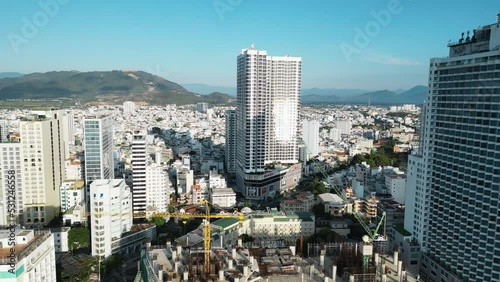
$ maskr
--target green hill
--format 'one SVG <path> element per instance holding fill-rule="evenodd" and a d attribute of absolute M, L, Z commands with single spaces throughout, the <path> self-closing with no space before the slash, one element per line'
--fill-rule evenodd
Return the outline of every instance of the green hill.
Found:
<path fill-rule="evenodd" d="M 178 84 L 148 73 L 140 71 L 95 71 L 91 72 L 61 71 L 60 72 L 32 73 L 20 77 L 0 79 L 0 100 L 11 99 L 72 99 L 84 102 L 99 102 L 119 104 L 128 101 L 144 102 L 151 104 L 190 104 L 200 102 L 223 104 L 230 103 L 234 98 L 218 92 L 217 97 L 205 96 L 190 92 Z"/>

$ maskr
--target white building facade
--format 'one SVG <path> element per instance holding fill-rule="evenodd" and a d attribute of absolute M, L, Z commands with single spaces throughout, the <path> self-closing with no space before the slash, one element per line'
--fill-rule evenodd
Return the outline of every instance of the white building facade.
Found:
<path fill-rule="evenodd" d="M 23 210 L 23 189 L 21 171 L 21 143 L 0 143 L 0 221 L 0 225 L 8 225 L 12 223 L 17 224 L 24 224 L 23 217 L 24 219 Z M 9 208 L 9 204 L 14 204 L 14 209 Z M 9 216 L 13 213 L 14 217 Z"/>
<path fill-rule="evenodd" d="M 275 163 L 294 164 L 298 162 L 299 153 L 298 148 L 298 114 L 301 80 L 301 58 L 285 56 L 281 57 L 268 56 L 266 51 L 258 50 L 253 47 L 249 49 L 243 49 L 237 59 L 237 86 L 236 135 L 236 166 L 237 188 L 244 196 L 249 196 L 249 191 L 255 191 L 251 197 L 265 198 L 267 194 L 276 192 L 273 183 L 277 183 L 280 179 L 266 179 L 258 180 L 254 177 L 261 178 L 266 172 L 266 165 Z"/>
<path fill-rule="evenodd" d="M 498 235 L 494 230 L 498 225 L 498 215 L 500 208 L 497 202 L 490 199 L 498 199 L 500 191 L 500 133 L 499 129 L 500 105 L 500 13 L 495 23 L 478 28 L 471 34 L 464 35 L 456 42 L 449 42 L 449 57 L 430 59 L 429 92 L 425 112 L 425 127 L 423 133 L 422 164 L 427 168 L 422 171 L 425 181 L 420 183 L 418 178 L 412 178 L 409 187 L 418 188 L 423 187 L 424 191 L 417 190 L 408 194 L 419 194 L 423 192 L 429 201 L 415 203 L 415 207 L 410 209 L 414 216 L 427 216 L 423 228 L 423 241 L 418 241 L 423 251 L 420 270 L 421 281 L 451 281 L 459 276 L 466 281 L 495 281 L 500 279 L 500 264 L 487 262 L 500 262 L 500 254 L 498 247 Z M 417 218 L 413 224 L 404 227 L 413 235 L 419 222 Z M 420 161 L 410 158 L 409 162 L 415 162 L 417 170 Z"/>
<path fill-rule="evenodd" d="M 123 234 L 131 230 L 133 217 L 132 216 L 132 196 L 129 187 L 126 185 L 124 180 L 116 179 L 112 180 L 96 180 L 92 182 L 90 186 L 91 204 L 91 211 L 95 214 L 92 218 L 91 245 L 92 256 L 99 256 L 105 258 L 111 255 L 113 250 L 112 247 L 115 242 L 119 241 Z"/>
<path fill-rule="evenodd" d="M 320 153 L 319 146 L 319 131 L 320 125 L 319 121 L 315 120 L 302 120 L 302 139 L 304 142 L 307 149 L 307 157 L 306 161 Z"/>
<path fill-rule="evenodd" d="M 9 257 L 4 257 L 0 258 L 0 275 L 2 282 L 35 282 L 56 281 L 56 262 L 53 235 L 49 232 L 45 233 L 36 233 L 32 230 L 24 229 L 15 232 L 15 244 L 16 242 L 15 253 L 18 259 L 15 259 L 14 267 L 11 266 Z M 0 244 L 4 247 L 0 249 L 1 253 L 10 254 L 9 236 L 11 234 L 9 230 L 0 230 Z"/>

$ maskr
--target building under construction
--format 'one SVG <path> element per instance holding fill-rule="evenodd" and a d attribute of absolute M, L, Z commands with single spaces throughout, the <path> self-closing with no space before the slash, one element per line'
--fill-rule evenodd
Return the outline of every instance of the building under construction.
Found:
<path fill-rule="evenodd" d="M 203 249 L 198 247 L 184 247 L 179 244 L 175 247 L 168 243 L 162 246 L 152 246 L 148 244 L 141 254 L 140 270 L 135 281 L 185 281 L 212 281 L 253 282 L 259 281 L 274 282 L 314 282 L 343 281 L 347 282 L 356 281 L 411 281 L 406 279 L 406 275 L 401 262 L 397 259 L 397 252 L 392 259 L 373 251 L 378 248 L 368 248 L 369 256 L 364 246 L 369 244 L 361 243 L 331 243 L 319 247 L 315 244 L 308 244 L 308 258 L 303 258 L 297 255 L 294 246 L 286 248 L 242 247 L 241 240 L 237 246 L 212 247 L 210 254 L 210 268 L 209 273 L 205 273 Z"/>

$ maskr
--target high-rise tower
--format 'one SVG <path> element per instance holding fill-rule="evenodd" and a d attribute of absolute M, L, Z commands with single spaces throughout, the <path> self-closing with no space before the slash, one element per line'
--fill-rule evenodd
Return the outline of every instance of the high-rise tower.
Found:
<path fill-rule="evenodd" d="M 449 57 L 430 59 L 429 94 L 425 109 L 425 116 L 421 154 L 410 156 L 408 168 L 408 186 L 410 202 L 406 202 L 405 227 L 422 247 L 423 255 L 421 261 L 420 273 L 423 281 L 456 281 L 456 278 L 468 281 L 500 281 L 500 223 L 499 219 L 500 207 L 500 154 L 500 14 L 497 22 L 466 33 L 457 42 L 449 43 Z"/>
<path fill-rule="evenodd" d="M 107 117 L 97 118 L 89 118 L 84 120 L 84 139 L 85 161 L 85 182 L 87 187 L 86 191 L 87 195 L 87 208 L 90 206 L 89 189 L 91 182 L 98 179 L 114 179 L 113 146 L 113 131 L 112 118 L 108 115 Z"/>
<path fill-rule="evenodd" d="M 237 59 L 237 103 L 236 118 L 237 122 L 236 131 L 236 168 L 238 188 L 245 196 L 252 198 L 263 198 L 268 193 L 279 189 L 280 173 L 268 173 L 266 166 L 275 163 L 288 164 L 295 164 L 298 160 L 298 114 L 301 80 L 301 58 L 285 56 L 279 57 L 268 56 L 266 51 L 257 50 L 253 48 L 243 50 Z"/>

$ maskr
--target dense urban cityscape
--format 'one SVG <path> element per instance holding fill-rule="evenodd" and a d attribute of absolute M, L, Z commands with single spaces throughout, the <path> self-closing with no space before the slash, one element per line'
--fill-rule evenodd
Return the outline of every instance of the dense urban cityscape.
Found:
<path fill-rule="evenodd" d="M 330 281 L 500 281 L 500 11 L 494 21 L 448 42 L 449 55 L 428 59 L 428 85 L 392 94 L 387 91 L 338 95 L 304 94 L 307 58 L 298 53 L 280 54 L 251 44 L 230 54 L 236 79 L 235 96 L 215 91 L 203 96 L 158 75 L 132 69 L 94 72 L 64 71 L 0 76 L 0 164 L 0 281 L 229 281 L 233 282 Z M 221 22 L 242 1 L 213 2 Z M 386 11 L 396 15 L 399 1 Z M 61 3 L 46 9 L 64 8 Z M 472 26 L 486 22 L 466 22 Z"/>

